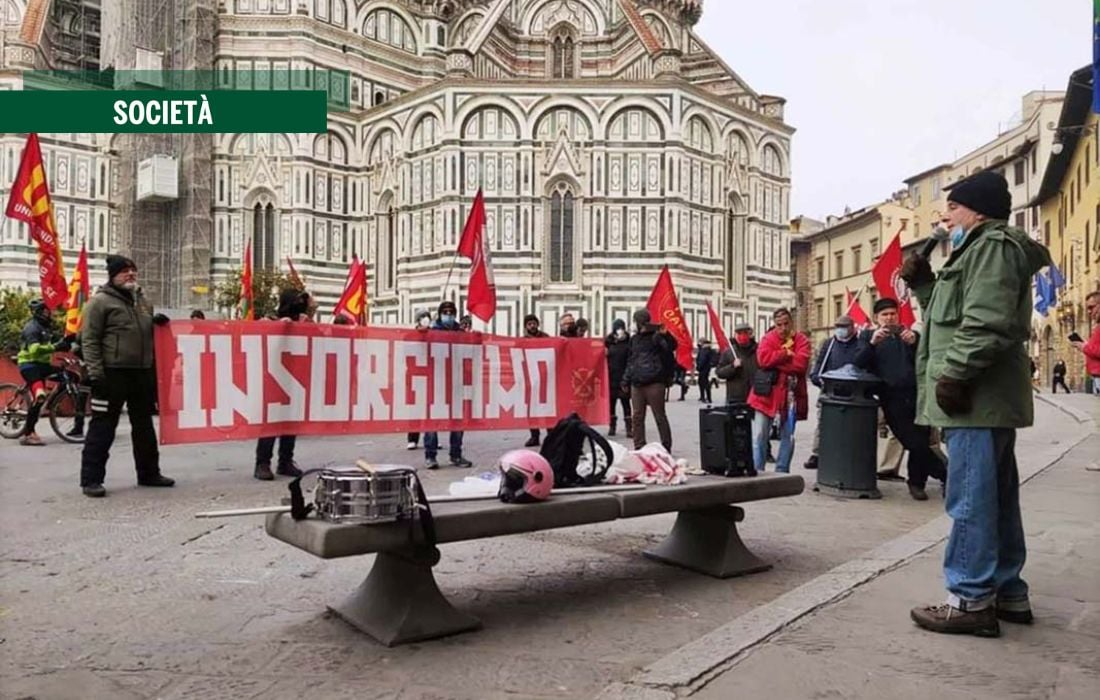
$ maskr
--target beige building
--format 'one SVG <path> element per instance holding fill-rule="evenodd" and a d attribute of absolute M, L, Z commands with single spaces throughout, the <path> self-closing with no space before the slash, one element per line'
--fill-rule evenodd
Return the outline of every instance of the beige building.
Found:
<path fill-rule="evenodd" d="M 906 192 L 902 191 L 890 200 L 836 217 L 829 217 L 820 229 L 810 221 L 801 217 L 792 222 L 792 247 L 793 273 L 798 309 L 796 320 L 800 329 L 808 333 L 815 345 L 823 341 L 831 331 L 836 318 L 847 311 L 846 290 L 860 295 L 860 304 L 870 317 L 872 304 L 878 297 L 871 275 L 872 267 L 882 251 L 900 230 L 907 230 L 913 218 L 913 210 L 908 206 Z"/>
<path fill-rule="evenodd" d="M 1069 345 L 1068 336 L 1075 331 L 1086 339 L 1093 330 L 1084 307 L 1086 294 L 1100 290 L 1100 154 L 1098 115 L 1090 110 L 1093 77 L 1090 65 L 1071 74 L 1064 105 L 1050 132 L 1057 145 L 1044 172 L 1037 196 L 1029 203 L 1038 209 L 1042 237 L 1064 277 L 1066 286 L 1058 291 L 1058 303 L 1045 317 L 1039 316 L 1032 348 L 1044 387 L 1050 388 L 1053 365 L 1061 358 L 1067 365 L 1066 383 L 1075 390 L 1085 390 L 1084 356 Z"/>

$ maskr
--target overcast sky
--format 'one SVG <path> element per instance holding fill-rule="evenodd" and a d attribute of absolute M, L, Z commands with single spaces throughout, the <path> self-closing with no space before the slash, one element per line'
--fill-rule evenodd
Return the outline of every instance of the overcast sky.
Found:
<path fill-rule="evenodd" d="M 1064 90 L 1071 72 L 1092 60 L 1092 0 L 738 0 L 707 0 L 697 31 L 755 91 L 786 97 L 786 121 L 797 129 L 792 145 L 792 217 L 802 214 L 818 219 L 879 201 L 903 186 L 903 179 L 940 163 L 947 162 L 988 141 L 1014 119 L 1019 120 L 1021 95 L 1033 89 Z"/>

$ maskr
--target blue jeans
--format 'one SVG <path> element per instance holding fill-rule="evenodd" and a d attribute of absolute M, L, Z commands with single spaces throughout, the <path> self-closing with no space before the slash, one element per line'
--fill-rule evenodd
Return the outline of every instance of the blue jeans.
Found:
<path fill-rule="evenodd" d="M 433 460 L 436 458 L 439 448 L 439 436 L 437 432 L 426 432 L 423 437 L 426 459 Z M 449 454 L 451 459 L 457 459 L 462 457 L 463 441 L 464 432 L 460 431 L 453 431 L 449 433 Z"/>
<path fill-rule="evenodd" d="M 760 412 L 756 411 L 753 421 L 753 441 L 754 463 L 756 470 L 760 472 L 765 471 L 770 429 L 773 419 Z M 788 422 L 785 418 L 780 421 L 779 431 L 780 439 L 780 447 L 776 463 L 776 473 L 789 473 L 790 464 L 792 460 L 794 448 L 793 439 L 793 433 L 788 426 Z"/>
<path fill-rule="evenodd" d="M 943 430 L 949 458 L 946 491 L 946 512 L 954 520 L 943 563 L 949 604 L 961 610 L 982 610 L 995 602 L 1004 609 L 1028 609 L 1028 585 L 1019 577 L 1027 555 L 1019 502 L 1019 480 L 1014 450 L 1017 431 L 1010 429 L 970 428 L 952 428 Z"/>

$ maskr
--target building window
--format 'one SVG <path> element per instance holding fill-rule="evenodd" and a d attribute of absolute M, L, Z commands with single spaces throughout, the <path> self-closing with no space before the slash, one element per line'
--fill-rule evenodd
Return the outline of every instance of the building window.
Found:
<path fill-rule="evenodd" d="M 385 238 L 386 246 L 384 265 L 385 270 L 384 279 L 385 289 L 390 290 L 394 289 L 397 261 L 397 218 L 394 209 L 390 205 L 385 216 L 386 234 Z"/>
<path fill-rule="evenodd" d="M 1015 216 L 1015 226 L 1022 229 L 1026 228 L 1026 212 L 1018 212 Z"/>
<path fill-rule="evenodd" d="M 843 315 L 844 311 L 843 305 L 844 303 L 844 297 L 841 295 L 834 295 L 834 309 L 835 313 L 833 318 L 835 319 Z"/>
<path fill-rule="evenodd" d="M 853 270 L 853 274 L 858 274 L 862 268 L 862 246 L 856 246 L 852 248 Z"/>
<path fill-rule="evenodd" d="M 870 241 L 870 256 L 872 261 L 876 259 L 879 254 L 879 242 L 876 238 Z"/>
<path fill-rule="evenodd" d="M 918 222 L 914 222 L 914 236 L 917 238 L 921 237 L 920 236 L 920 223 Z M 858 266 L 857 269 L 858 271 Z"/>
<path fill-rule="evenodd" d="M 820 282 L 825 281 L 825 262 L 823 257 L 821 257 L 816 259 L 815 263 L 816 269 L 815 282 Z"/>
<path fill-rule="evenodd" d="M 728 290 L 740 290 L 741 271 L 743 258 L 743 249 L 745 237 L 745 217 L 738 213 L 738 200 L 730 202 L 730 207 L 727 211 L 727 237 L 725 249 L 725 285 Z"/>
<path fill-rule="evenodd" d="M 275 217 L 273 204 L 264 205 L 258 202 L 253 208 L 252 264 L 254 269 L 270 269 L 274 267 L 275 255 Z"/>
<path fill-rule="evenodd" d="M 575 44 L 573 38 L 567 35 L 559 35 L 553 40 L 552 49 L 552 72 L 551 77 L 557 79 L 570 79 L 575 77 Z"/>
<path fill-rule="evenodd" d="M 1048 221 L 1044 222 L 1044 245 L 1049 248 L 1051 240 L 1051 227 L 1049 219 Z"/>
<path fill-rule="evenodd" d="M 910 186 L 910 197 L 912 206 L 917 207 L 921 205 L 921 189 L 919 183 L 916 183 Z"/>
<path fill-rule="evenodd" d="M 834 279 L 844 278 L 843 251 L 842 251 L 835 254 L 834 259 Z"/>
<path fill-rule="evenodd" d="M 825 325 L 824 310 L 824 299 L 815 299 L 815 324 L 817 327 L 821 327 Z"/>
<path fill-rule="evenodd" d="M 550 226 L 549 234 L 550 270 L 549 281 L 553 283 L 572 283 L 574 279 L 574 244 L 575 198 L 571 189 L 563 183 L 555 187 L 550 200 Z"/>
<path fill-rule="evenodd" d="M 1014 165 L 1014 184 L 1019 185 L 1023 184 L 1025 179 L 1025 161 L 1017 161 Z"/>

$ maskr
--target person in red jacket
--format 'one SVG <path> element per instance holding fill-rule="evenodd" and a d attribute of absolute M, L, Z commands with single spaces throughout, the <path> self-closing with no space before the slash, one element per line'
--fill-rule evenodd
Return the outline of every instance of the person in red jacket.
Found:
<path fill-rule="evenodd" d="M 787 419 L 790 394 L 793 390 L 797 420 L 805 420 L 808 415 L 808 404 L 806 374 L 810 363 L 811 347 L 807 336 L 793 329 L 793 319 L 788 309 L 780 308 L 773 313 L 774 326 L 760 341 L 757 351 L 758 371 L 752 379 L 752 388 L 747 402 L 755 411 L 753 434 L 754 459 L 756 470 L 764 471 L 770 428 L 775 417 L 780 417 L 780 448 L 776 465 L 776 472 L 788 474 L 793 454 L 793 427 Z"/>
<path fill-rule="evenodd" d="M 1072 345 L 1085 355 L 1086 371 L 1092 381 L 1092 393 L 1100 397 L 1100 291 L 1093 291 L 1086 298 L 1086 311 L 1093 325 L 1093 329 L 1090 338 L 1087 342 L 1073 340 Z"/>

